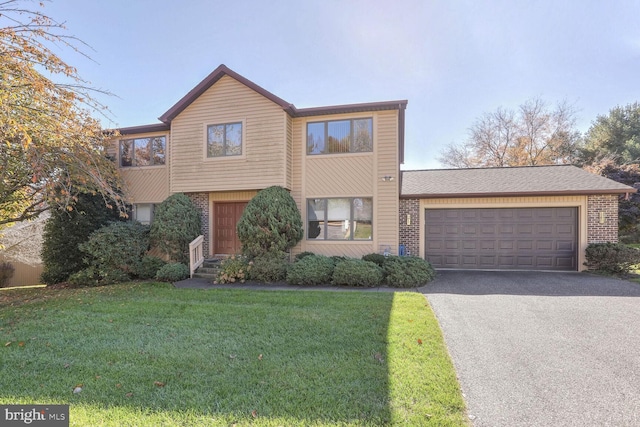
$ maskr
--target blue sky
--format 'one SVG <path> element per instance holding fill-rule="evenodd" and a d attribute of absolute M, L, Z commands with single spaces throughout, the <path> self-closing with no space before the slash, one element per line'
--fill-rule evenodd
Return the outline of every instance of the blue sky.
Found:
<path fill-rule="evenodd" d="M 65 22 L 70 32 L 91 46 L 92 62 L 65 50 L 58 52 L 94 85 L 118 95 L 101 99 L 113 112 L 115 125 L 124 127 L 158 122 L 157 118 L 222 63 L 283 99 L 300 107 L 407 99 L 405 169 L 440 168 L 436 158 L 444 145 L 467 138 L 467 131 L 477 117 L 498 107 L 515 108 L 531 97 L 540 97 L 551 104 L 566 99 L 578 109 L 578 129 L 585 132 L 598 114 L 607 114 L 612 107 L 640 101 L 640 1 L 542 0 L 538 1 L 320 0 L 244 0 L 224 1 L 190 0 L 111 0 L 107 1 L 57 0 L 45 4 L 44 12 L 56 20 Z"/>

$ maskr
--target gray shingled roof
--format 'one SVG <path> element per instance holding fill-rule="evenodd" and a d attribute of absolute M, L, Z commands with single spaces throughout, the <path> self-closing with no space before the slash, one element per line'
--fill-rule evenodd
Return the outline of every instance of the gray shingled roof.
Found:
<path fill-rule="evenodd" d="M 402 171 L 401 197 L 418 196 L 425 198 L 448 197 L 518 196 L 523 195 L 599 194 L 626 193 L 634 193 L 636 189 L 603 177 L 593 174 L 571 165 L 553 166 L 467 169 Z"/>

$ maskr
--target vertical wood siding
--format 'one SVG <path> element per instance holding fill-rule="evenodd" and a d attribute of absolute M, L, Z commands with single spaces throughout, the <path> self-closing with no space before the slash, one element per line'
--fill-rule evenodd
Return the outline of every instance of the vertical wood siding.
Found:
<path fill-rule="evenodd" d="M 172 121 L 171 167 L 170 186 L 171 192 L 225 191 L 264 188 L 273 185 L 285 185 L 286 170 L 283 168 L 286 148 L 286 128 L 282 125 L 284 112 L 281 107 L 272 102 L 228 76 L 224 76 L 190 105 Z M 229 123 L 243 121 L 243 155 L 211 159 L 205 157 L 206 133 L 206 125 Z"/>

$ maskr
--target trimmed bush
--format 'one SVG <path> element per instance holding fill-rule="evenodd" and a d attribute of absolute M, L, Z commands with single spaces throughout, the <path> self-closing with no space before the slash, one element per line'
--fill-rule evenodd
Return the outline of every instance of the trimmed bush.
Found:
<path fill-rule="evenodd" d="M 313 252 L 305 251 L 301 253 L 300 253 L 295 256 L 295 262 L 296 262 L 308 256 L 316 255 Z"/>
<path fill-rule="evenodd" d="M 372 254 L 363 255 L 362 260 L 372 262 L 379 266 L 379 267 L 383 267 L 385 261 L 388 258 L 381 254 L 375 253 L 370 253 Z"/>
<path fill-rule="evenodd" d="M 383 271 L 387 285 L 391 287 L 408 288 L 421 286 L 426 284 L 435 278 L 435 272 L 432 266 L 425 260 L 421 258 L 412 256 L 399 257 L 395 256 L 390 256 L 386 258 L 383 267 Z"/>
<path fill-rule="evenodd" d="M 286 259 L 286 253 L 276 254 L 269 253 L 253 258 L 250 273 L 250 279 L 262 282 L 276 282 L 283 281 L 286 277 L 288 263 Z"/>
<path fill-rule="evenodd" d="M 169 263 L 161 267 L 157 272 L 156 277 L 155 275 L 156 280 L 168 282 L 174 282 L 182 280 L 188 278 L 190 274 L 189 267 L 184 264 L 180 263 Z"/>
<path fill-rule="evenodd" d="M 253 262 L 250 263 L 245 256 L 239 255 L 235 255 L 226 259 L 221 262 L 220 270 L 214 284 L 239 283 L 244 283 L 249 277 L 252 267 Z"/>
<path fill-rule="evenodd" d="M 373 287 L 379 286 L 382 282 L 383 278 L 382 268 L 372 262 L 356 259 L 348 259 L 337 264 L 333 273 L 333 281 L 334 285 Z"/>
<path fill-rule="evenodd" d="M 68 281 L 75 286 L 102 286 L 129 281 L 129 275 L 122 271 L 121 270 L 108 267 L 104 268 L 99 268 L 92 266 L 70 275 Z"/>
<path fill-rule="evenodd" d="M 328 257 L 320 255 L 310 255 L 290 265 L 286 277 L 287 283 L 291 285 L 304 285 L 313 286 L 330 284 L 331 282 L 334 269 L 334 263 L 332 259 Z"/>
<path fill-rule="evenodd" d="M 147 280 L 148 279 L 155 279 L 158 271 L 160 269 L 167 264 L 165 261 L 157 257 L 145 255 L 142 259 L 134 275 L 139 279 Z"/>
<path fill-rule="evenodd" d="M 94 267 L 94 271 L 98 274 L 112 270 L 119 270 L 133 277 L 140 268 L 142 260 L 149 247 L 149 227 L 136 222 L 120 222 L 111 224 L 93 232 L 87 242 L 79 245 L 82 252 L 86 255 L 85 259 L 90 267 Z"/>
<path fill-rule="evenodd" d="M 252 258 L 270 252 L 278 253 L 287 251 L 301 240 L 303 235 L 302 220 L 296 204 L 292 197 L 283 187 L 273 186 L 260 191 L 247 205 L 237 225 L 238 237 L 242 244 L 243 254 Z"/>
<path fill-rule="evenodd" d="M 618 243 L 592 243 L 587 246 L 585 253 L 586 260 L 585 264 L 589 269 L 614 274 L 625 274 L 634 269 L 636 265 L 640 264 L 640 249 L 630 247 L 626 245 Z"/>
<path fill-rule="evenodd" d="M 334 267 L 340 263 L 349 259 L 348 257 L 344 256 L 335 256 L 335 255 L 330 257 L 334 265 Z"/>
<path fill-rule="evenodd" d="M 102 196 L 98 194 L 94 195 L 82 193 L 77 195 L 77 200 L 70 211 L 63 209 L 52 210 L 50 218 L 46 222 L 44 229 L 41 255 L 44 267 L 41 279 L 45 284 L 52 284 L 66 281 L 70 275 L 89 266 L 84 262 L 84 255 L 78 246 L 87 241 L 91 233 L 113 221 L 120 220 L 118 209 L 108 209 Z"/>
<path fill-rule="evenodd" d="M 185 264 L 189 264 L 189 243 L 201 234 L 201 220 L 200 213 L 191 200 L 184 193 L 177 193 L 170 196 L 157 206 L 154 211 L 154 217 L 151 227 L 150 236 L 152 244 L 167 254 L 171 260 Z"/>
<path fill-rule="evenodd" d="M 5 287 L 13 276 L 15 271 L 14 267 L 11 263 L 3 260 L 0 264 L 0 288 Z"/>

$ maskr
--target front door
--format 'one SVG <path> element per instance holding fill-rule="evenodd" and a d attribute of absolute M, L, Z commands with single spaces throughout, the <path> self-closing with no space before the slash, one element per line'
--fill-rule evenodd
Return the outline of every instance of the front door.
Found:
<path fill-rule="evenodd" d="M 229 255 L 239 253 L 241 249 L 241 244 L 237 235 L 236 226 L 247 203 L 248 202 L 235 202 L 231 203 L 214 203 L 214 247 L 216 255 Z"/>

